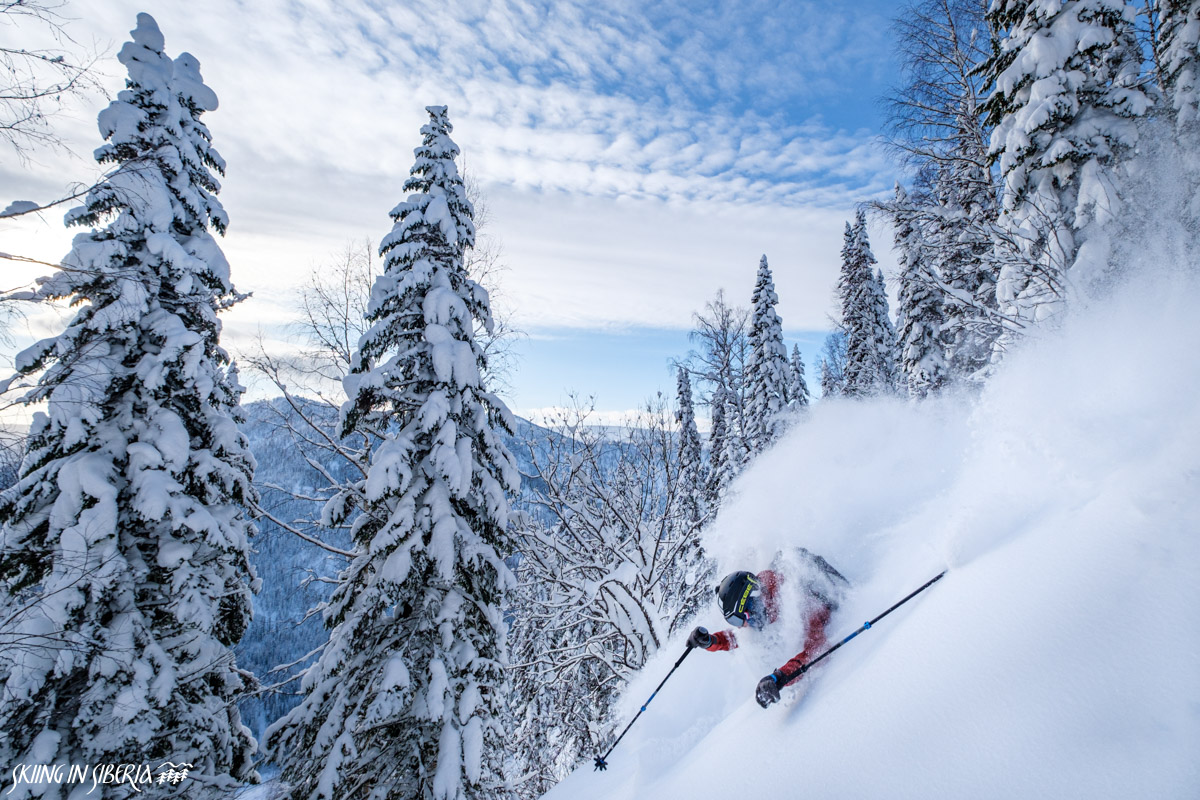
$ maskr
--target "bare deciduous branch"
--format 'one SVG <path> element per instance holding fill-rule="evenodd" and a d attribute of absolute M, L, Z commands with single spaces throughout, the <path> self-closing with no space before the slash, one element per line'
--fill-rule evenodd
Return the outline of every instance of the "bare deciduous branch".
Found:
<path fill-rule="evenodd" d="M 68 99 L 103 91 L 96 77 L 97 49 L 85 47 L 71 37 L 67 30 L 70 20 L 64 13 L 66 0 L 6 0 L 0 3 L 0 25 L 19 28 L 25 41 L 40 38 L 53 42 L 53 46 L 32 48 L 0 46 L 0 128 L 0 141 L 7 142 L 23 161 L 37 147 L 65 148 L 64 142 L 51 126 L 51 121 Z"/>

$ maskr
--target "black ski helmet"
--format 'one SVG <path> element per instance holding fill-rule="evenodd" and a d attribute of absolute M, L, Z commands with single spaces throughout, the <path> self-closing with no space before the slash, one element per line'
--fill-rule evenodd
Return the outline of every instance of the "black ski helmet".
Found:
<path fill-rule="evenodd" d="M 747 571 L 737 571 L 726 576 L 716 588 L 716 595 L 723 614 L 729 622 L 736 624 L 736 620 L 745 625 L 747 606 L 751 597 L 758 594 L 759 588 L 759 581 L 755 575 Z"/>

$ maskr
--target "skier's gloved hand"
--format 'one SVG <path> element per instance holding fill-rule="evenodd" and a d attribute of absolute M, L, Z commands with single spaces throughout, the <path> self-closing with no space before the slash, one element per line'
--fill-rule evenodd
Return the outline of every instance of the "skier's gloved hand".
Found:
<path fill-rule="evenodd" d="M 696 627 L 691 633 L 687 641 L 687 645 L 692 648 L 701 649 L 706 649 L 713 644 L 713 636 L 703 627 Z"/>
<path fill-rule="evenodd" d="M 757 686 L 756 693 L 756 700 L 761 707 L 766 708 L 770 705 L 780 700 L 780 679 L 778 669 L 771 674 L 761 679 Z"/>

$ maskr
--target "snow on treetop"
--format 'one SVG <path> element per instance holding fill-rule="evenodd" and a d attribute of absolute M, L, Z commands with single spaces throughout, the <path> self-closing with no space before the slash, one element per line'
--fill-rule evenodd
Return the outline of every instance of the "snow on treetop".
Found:
<path fill-rule="evenodd" d="M 218 100 L 214 91 L 205 84 L 200 73 L 200 64 L 197 58 L 189 53 L 185 52 L 174 60 L 174 74 L 173 87 L 183 98 L 194 104 L 196 108 L 205 111 L 215 110 L 218 106 Z"/>
<path fill-rule="evenodd" d="M 221 187 L 214 173 L 224 174 L 225 162 L 211 144 L 211 134 L 199 118 L 203 112 L 218 107 L 216 93 L 203 83 L 197 58 L 186 53 L 173 60 L 162 51 L 163 39 L 152 17 L 141 15 L 132 39 L 123 46 L 119 58 L 129 71 L 127 88 L 97 116 L 100 133 L 109 142 L 95 151 L 97 161 L 124 165 L 108 182 L 89 193 L 87 204 L 66 214 L 66 224 L 96 224 L 104 215 L 119 208 L 129 215 L 113 223 L 124 227 L 134 222 L 165 233 L 175 224 L 190 220 L 223 234 L 228 226 L 228 216 L 215 196 Z M 132 152 L 153 153 L 153 165 L 144 161 L 135 168 L 125 168 Z M 216 273 L 227 284 L 228 272 L 223 256 L 218 256 Z"/>
<path fill-rule="evenodd" d="M 135 28 L 131 33 L 134 43 L 141 45 L 158 52 L 164 51 L 165 39 L 153 17 L 149 13 L 142 12 L 137 15 Z"/>
<path fill-rule="evenodd" d="M 154 19 L 148 14 L 142 13 L 138 15 L 138 26 L 131 32 L 132 40 L 124 44 L 118 54 L 118 60 L 128 69 L 130 82 L 153 93 L 164 92 L 162 96 L 156 99 L 162 104 L 166 104 L 166 91 L 173 72 L 172 62 L 163 52 L 165 40 Z"/>
<path fill-rule="evenodd" d="M 422 160 L 430 158 L 434 159 L 455 158 L 460 152 L 458 146 L 448 135 L 454 130 L 446 114 L 447 110 L 446 106 L 431 106 L 426 109 L 430 114 L 430 119 L 420 130 L 425 139 L 420 147 L 413 149 L 419 160 L 414 166 L 413 173 L 423 172 L 422 166 L 436 167 L 441 166 L 452 167 L 452 164 L 441 165 Z M 454 168 L 454 178 L 458 171 Z"/>
<path fill-rule="evenodd" d="M 432 105 L 424 107 L 433 119 L 431 123 L 425 126 L 426 129 L 432 124 L 438 125 L 447 132 L 453 132 L 453 127 L 448 118 L 448 107 L 444 105 Z M 426 133 L 424 127 L 421 133 Z"/>

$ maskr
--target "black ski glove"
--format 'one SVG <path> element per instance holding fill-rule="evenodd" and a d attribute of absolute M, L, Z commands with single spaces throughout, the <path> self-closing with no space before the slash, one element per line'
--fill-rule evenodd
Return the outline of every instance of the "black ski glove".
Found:
<path fill-rule="evenodd" d="M 696 627 L 691 633 L 687 641 L 687 645 L 692 648 L 701 649 L 706 649 L 713 644 L 713 636 L 703 627 Z"/>
<path fill-rule="evenodd" d="M 765 709 L 770 705 L 780 700 L 780 688 L 778 670 L 761 679 L 756 688 L 756 699 L 759 705 Z"/>

